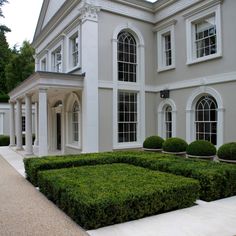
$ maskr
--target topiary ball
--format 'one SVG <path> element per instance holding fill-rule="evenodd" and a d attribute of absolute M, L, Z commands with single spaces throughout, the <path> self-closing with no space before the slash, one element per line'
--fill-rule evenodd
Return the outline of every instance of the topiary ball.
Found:
<path fill-rule="evenodd" d="M 162 147 L 162 145 L 164 141 L 165 140 L 158 136 L 149 136 L 151 137 L 147 137 L 143 143 L 143 148 L 152 149 L 161 149 Z"/>
<path fill-rule="evenodd" d="M 197 156 L 214 156 L 216 153 L 216 149 L 214 145 L 208 141 L 204 140 L 197 140 L 188 145 L 187 149 L 186 150 L 187 154 Z"/>
<path fill-rule="evenodd" d="M 188 145 L 186 141 L 180 138 L 168 138 L 163 144 L 163 150 L 167 152 L 185 152 Z"/>
<path fill-rule="evenodd" d="M 236 160 L 236 142 L 232 142 L 224 144 L 223 144 L 218 150 L 217 154 L 220 159 L 231 160 Z"/>
<path fill-rule="evenodd" d="M 10 142 L 10 136 L 6 135 L 0 135 L 0 146 L 9 146 Z"/>

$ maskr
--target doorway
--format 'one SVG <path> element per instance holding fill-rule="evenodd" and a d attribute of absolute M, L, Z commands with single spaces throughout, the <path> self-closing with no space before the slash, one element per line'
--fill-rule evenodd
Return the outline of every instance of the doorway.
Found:
<path fill-rule="evenodd" d="M 56 128 L 57 132 L 56 130 L 57 133 L 56 138 L 57 136 L 57 140 L 56 147 L 57 145 L 57 150 L 61 150 L 61 113 L 56 113 Z"/>

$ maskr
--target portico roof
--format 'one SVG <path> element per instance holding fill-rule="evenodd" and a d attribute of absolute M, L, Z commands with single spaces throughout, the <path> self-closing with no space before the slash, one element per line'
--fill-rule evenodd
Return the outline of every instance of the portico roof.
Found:
<path fill-rule="evenodd" d="M 10 101 L 13 101 L 24 96 L 27 94 L 34 93 L 40 89 L 50 89 L 54 88 L 61 89 L 82 89 L 84 80 L 85 74 L 67 74 L 63 73 L 47 72 L 37 71 L 25 80 L 8 94 L 10 97 Z"/>

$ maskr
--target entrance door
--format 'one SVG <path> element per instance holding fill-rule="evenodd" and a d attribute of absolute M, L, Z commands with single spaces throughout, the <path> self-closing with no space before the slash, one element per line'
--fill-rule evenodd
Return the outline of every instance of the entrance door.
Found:
<path fill-rule="evenodd" d="M 57 150 L 61 150 L 61 113 L 57 113 L 56 116 L 56 122 L 57 124 L 56 123 L 57 131 Z"/>

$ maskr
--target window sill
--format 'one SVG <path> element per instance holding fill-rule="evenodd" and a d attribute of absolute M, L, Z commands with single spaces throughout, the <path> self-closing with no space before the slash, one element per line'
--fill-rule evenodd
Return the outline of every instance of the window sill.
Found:
<path fill-rule="evenodd" d="M 80 70 L 82 68 L 80 67 L 82 66 L 78 65 L 74 67 L 69 69 L 68 71 L 67 69 L 67 73 L 72 73 L 77 70 Z"/>
<path fill-rule="evenodd" d="M 78 145 L 74 144 L 66 144 L 66 147 L 75 149 L 80 150 L 81 150 L 81 148 L 79 144 Z"/>
<path fill-rule="evenodd" d="M 172 66 L 162 67 L 161 67 L 158 69 L 157 70 L 158 73 L 167 71 L 175 69 L 175 65 L 170 65 Z"/>
<path fill-rule="evenodd" d="M 187 61 L 186 65 L 191 65 L 203 62 L 212 60 L 217 59 L 222 57 L 222 55 L 223 54 L 219 53 L 218 54 L 207 56 L 195 59 L 191 59 Z"/>
<path fill-rule="evenodd" d="M 142 148 L 142 144 L 136 142 L 134 143 L 126 143 L 118 144 L 114 146 L 113 145 L 113 150 L 125 149 L 138 148 Z"/>

